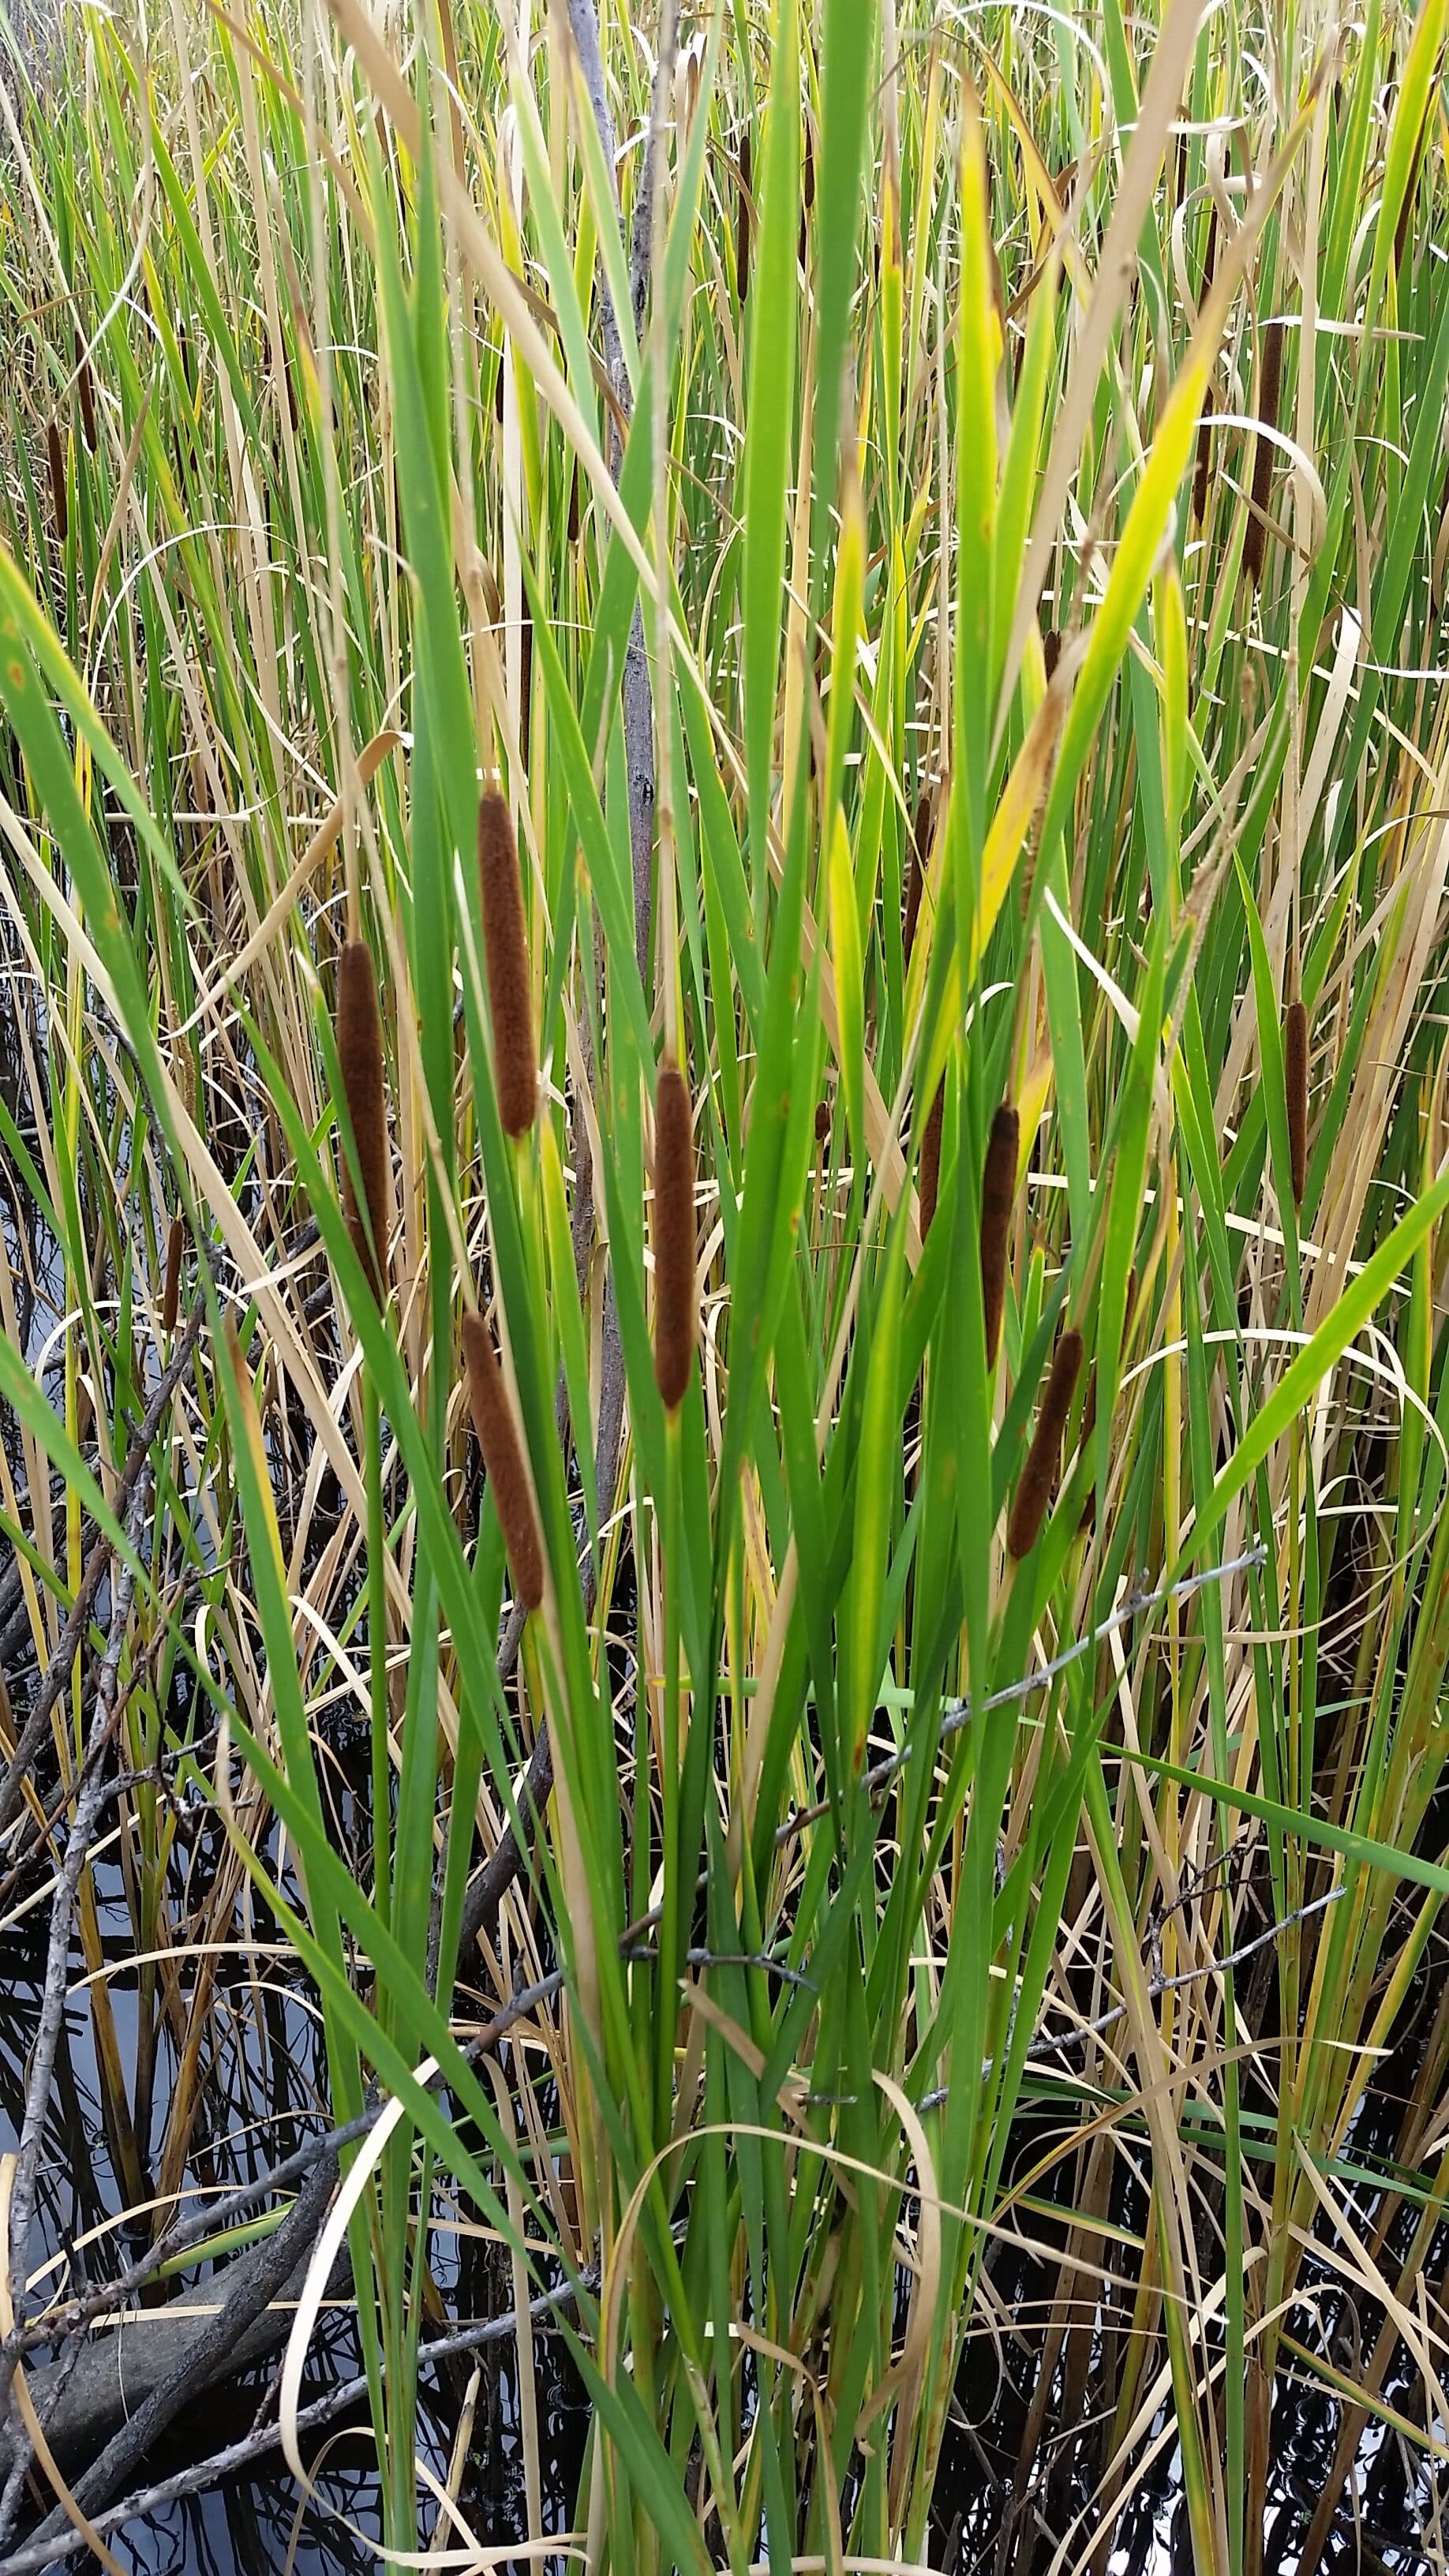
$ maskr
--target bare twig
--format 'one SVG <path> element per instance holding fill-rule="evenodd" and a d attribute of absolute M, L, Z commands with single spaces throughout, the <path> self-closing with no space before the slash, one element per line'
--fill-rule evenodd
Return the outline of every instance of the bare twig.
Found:
<path fill-rule="evenodd" d="M 1106 1618 L 1057 1656 L 1021 1680 L 987 1696 L 981 1703 L 981 1714 L 1021 1703 L 1033 1696 L 1143 1612 L 1192 1595 L 1208 1586 L 1264 1564 L 1267 1554 L 1261 1544 L 1228 1561 L 1153 1592 L 1132 1590 Z M 865 1787 L 870 1795 L 879 1795 L 913 1757 L 913 1748 L 905 1746 L 875 1765 L 865 1774 Z M 807 1825 L 819 1820 L 831 1810 L 828 1798 L 793 1812 L 776 1831 L 776 1846 L 781 1848 Z M 976 1710 L 970 1697 L 947 1699 L 939 1732 L 942 1741 L 954 1735 L 971 1723 Z"/>
<path fill-rule="evenodd" d="M 1210 1960 L 1170 1977 L 1157 1976 L 1145 1989 L 1149 2003 L 1215 1975 L 1226 1974 L 1278 1940 L 1290 1930 L 1325 1910 L 1348 1891 L 1342 1884 L 1290 1914 L 1221 1959 Z M 1123 2001 L 1063 2034 L 1035 2034 L 1024 2052 L 1027 2062 L 1039 2063 L 1050 2058 L 1065 2058 L 1085 2049 L 1091 2039 L 1101 2035 L 1125 2017 L 1130 2007 Z M 924 2110 L 941 2106 L 948 2099 L 949 2085 L 923 2095 L 917 2108 Z"/>
<path fill-rule="evenodd" d="M 20 1802 L 25 1778 L 39 1748 L 53 1712 L 65 1688 L 89 1622 L 111 1554 L 110 1542 L 102 1536 L 94 1542 L 73 1607 L 25 1722 L 0 1787 L 0 1835 L 9 1828 Z M 118 1520 L 125 1514 L 175 1392 L 194 1355 L 206 1311 L 199 1299 L 132 1441 L 111 1503 Z"/>
<path fill-rule="evenodd" d="M 337 2162 L 335 2151 L 321 2158 L 285 2219 L 244 2264 L 233 2268 L 236 2277 L 217 2312 L 202 2321 L 168 2374 L 135 2410 L 75 2484 L 74 2496 L 89 2517 L 108 2503 L 183 2409 L 206 2389 L 236 2373 L 238 2353 L 245 2347 L 249 2367 L 279 2348 L 290 2329 L 291 2313 L 285 2306 L 271 2307 L 308 2259 L 335 2187 Z M 66 2515 L 57 2505 L 36 2538 L 54 2540 L 66 2525 Z"/>
<path fill-rule="evenodd" d="M 386 2104 L 379 2094 L 359 2116 L 313 2137 L 289 2157 L 216 2200 L 191 2219 L 178 2220 L 119 2276 L 14 2329 L 0 2346 L 0 2369 L 11 2370 L 16 2358 L 41 2347 L 52 2347 L 117 2309 L 169 2267 L 225 2231 L 259 2205 L 311 2174 L 318 2164 L 368 2137 Z M 563 1971 L 556 1971 L 517 1993 L 475 2032 L 464 2053 L 475 2064 L 563 1988 Z M 441 2088 L 446 2079 L 440 2070 L 429 2081 L 429 2090 Z"/>
<path fill-rule="evenodd" d="M 72 1929 L 80 1877 L 87 1858 L 103 1789 L 101 1769 L 92 1757 L 109 1732 L 118 1683 L 120 1661 L 134 1593 L 134 1574 L 130 1563 L 122 1565 L 115 1587 L 107 1648 L 100 1673 L 81 1783 L 52 1906 L 47 1960 L 35 2041 L 31 2058 L 12 2194 L 10 2241 L 6 2253 L 11 2273 L 13 2310 L 18 2325 L 24 2321 L 29 2247 L 39 2154 L 49 2107 L 55 2056 L 64 2019 Z M 140 1548 L 150 1502 L 149 1460 L 143 1455 L 136 1474 L 126 1529 L 133 1551 Z M 13 2357 L 0 2357 L 0 2410 L 8 2401 L 13 2375 Z"/>
<path fill-rule="evenodd" d="M 167 2505 L 201 2494 L 263 2459 L 280 2445 L 280 2431 L 276 2422 L 263 2422 L 221 2451 L 91 2517 L 92 2527 L 103 2535 L 117 2531 L 127 2523 L 154 2515 Z M 437 2363 L 513 2339 L 519 2320 L 513 2315 L 474 2322 L 420 2346 L 419 2363 Z M 86 2545 L 83 2536 L 64 2527 L 52 2540 L 37 2539 L 5 2557 L 5 2576 L 25 2576 L 75 2555 Z M 338 2384 L 298 2411 L 298 2429 L 309 2434 L 363 2403 L 367 2395 L 367 2379 L 358 2377 Z M 538 2326 L 598 2287 L 599 2274 L 591 2268 L 574 2281 L 540 2294 L 528 2305 L 529 2322 Z"/>

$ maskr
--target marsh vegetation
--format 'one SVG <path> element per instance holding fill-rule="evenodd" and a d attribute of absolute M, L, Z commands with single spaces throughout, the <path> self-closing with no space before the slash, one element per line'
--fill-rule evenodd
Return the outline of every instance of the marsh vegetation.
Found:
<path fill-rule="evenodd" d="M 1444 2566 L 1449 2135 L 1449 1471 L 1446 1299 L 1446 0 L 1050 8 L 883 0 L 268 0 L 77 5 L 0 87 L 0 2120 L 0 2565 L 234 2566 L 584 2562 L 592 2570 L 1277 2571 Z"/>

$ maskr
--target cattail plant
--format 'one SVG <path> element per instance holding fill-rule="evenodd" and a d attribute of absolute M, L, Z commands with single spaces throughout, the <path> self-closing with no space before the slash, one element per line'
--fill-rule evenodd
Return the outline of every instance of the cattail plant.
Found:
<path fill-rule="evenodd" d="M 944 1080 L 937 1087 L 926 1121 L 921 1147 L 919 1181 L 920 1234 L 923 1246 L 929 1233 L 937 1204 L 945 1087 Z"/>
<path fill-rule="evenodd" d="M 1255 443 L 1249 520 L 1244 545 L 1243 562 L 1254 591 L 1261 583 L 1268 530 L 1267 507 L 1271 491 L 1273 467 L 1273 443 L 1263 432 L 1276 430 L 1280 397 L 1284 327 L 1281 318 L 1273 317 L 1264 328 L 1258 407 L 1260 430 Z"/>
<path fill-rule="evenodd" d="M 161 1327 L 162 1339 L 168 1342 L 174 1332 L 178 1318 L 184 1229 L 182 1217 L 178 1212 L 170 1221 L 163 1292 Z"/>
<path fill-rule="evenodd" d="M 1010 1227 L 1014 1201 L 1019 1150 L 1019 1113 L 1013 1105 L 1003 1102 L 995 1113 L 985 1158 L 980 1229 L 980 1251 L 987 1362 L 989 1367 L 994 1366 L 1000 1344 Z"/>
<path fill-rule="evenodd" d="M 526 1612 L 537 1611 L 543 1599 L 544 1567 L 542 1542 L 520 1434 L 499 1357 L 487 1325 L 479 1314 L 469 1310 L 463 1317 L 462 1333 L 471 1412 L 504 1540 L 516 1597 Z"/>
<path fill-rule="evenodd" d="M 677 1065 L 666 1062 L 659 1072 L 656 1111 L 654 1218 L 655 1284 L 655 1371 L 657 1387 L 667 1409 L 673 1411 L 682 1401 L 688 1382 L 697 1326 L 696 1242 L 692 1113 L 687 1082 Z"/>
<path fill-rule="evenodd" d="M 1026 1464 L 1019 1482 L 1008 1524 L 1007 1545 L 1010 1558 L 1019 1561 L 1028 1555 L 1038 1540 L 1050 1502 L 1059 1464 L 1063 1436 L 1083 1356 L 1082 1333 L 1074 1327 L 1061 1334 L 1054 1351 L 1047 1384 Z"/>
<path fill-rule="evenodd" d="M 531 1131 L 537 1111 L 537 1061 L 533 1029 L 528 943 L 518 851 L 508 806 L 497 792 L 487 792 L 481 799 L 478 828 L 478 852 L 486 968 L 493 1033 L 495 1078 L 501 1123 L 506 1135 L 519 1140 Z"/>
<path fill-rule="evenodd" d="M 1289 1004 L 1285 1029 L 1285 1090 L 1290 1149 L 1290 1177 L 1295 1208 L 1301 1208 L 1306 1184 L 1309 1074 L 1308 1024 L 1306 1007 L 1300 997 Z"/>
<path fill-rule="evenodd" d="M 52 506 L 59 542 L 64 547 L 68 534 L 68 501 L 64 449 L 58 422 L 52 416 L 47 425 L 47 447 Z"/>
<path fill-rule="evenodd" d="M 372 954 L 365 940 L 345 942 L 338 959 L 335 1035 L 342 1093 L 364 1199 L 359 1206 L 350 1156 L 344 1151 L 342 1169 L 343 1206 L 352 1242 L 379 1306 L 385 1301 L 390 1201 L 389 1164 L 381 1024 Z"/>

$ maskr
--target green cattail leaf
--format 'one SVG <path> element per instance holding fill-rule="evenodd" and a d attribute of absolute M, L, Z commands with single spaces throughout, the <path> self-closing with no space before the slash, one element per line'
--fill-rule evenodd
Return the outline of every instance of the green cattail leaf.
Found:
<path fill-rule="evenodd" d="M 842 1709 L 843 1750 L 848 1777 L 858 1778 L 864 1763 L 866 1739 L 884 1664 L 883 1613 L 891 1555 L 892 1513 L 900 1479 L 899 1340 L 905 1265 L 905 1227 L 898 1219 L 887 1243 L 879 1289 L 874 1303 L 856 1466 L 856 1490 L 843 1678 L 848 1695 Z"/>
<path fill-rule="evenodd" d="M 837 805 L 831 838 L 829 864 L 830 946 L 840 1032 L 839 1069 L 845 1101 L 852 1159 L 862 1169 L 867 1157 L 865 1118 L 865 1064 L 862 963 L 853 866 L 843 811 Z"/>

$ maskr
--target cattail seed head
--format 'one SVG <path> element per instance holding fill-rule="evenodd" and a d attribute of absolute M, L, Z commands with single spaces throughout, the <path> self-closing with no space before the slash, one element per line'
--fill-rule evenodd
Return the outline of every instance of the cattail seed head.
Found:
<path fill-rule="evenodd" d="M 1057 1342 L 1029 1454 L 1016 1494 L 1008 1524 L 1007 1545 L 1010 1556 L 1017 1562 L 1029 1554 L 1037 1542 L 1048 1508 L 1060 1458 L 1061 1444 L 1083 1356 L 1082 1336 L 1076 1328 L 1069 1328 Z"/>
<path fill-rule="evenodd" d="M 814 1121 L 814 1135 L 817 1146 L 824 1146 L 829 1137 L 831 1121 L 829 1102 L 823 1098 L 817 1105 Z"/>
<path fill-rule="evenodd" d="M 525 1611 L 536 1611 L 543 1600 L 544 1574 L 542 1543 L 520 1435 L 494 1342 L 481 1316 L 471 1311 L 464 1314 L 462 1331 L 471 1412 L 504 1540 L 515 1593 Z"/>
<path fill-rule="evenodd" d="M 93 373 L 86 353 L 82 335 L 77 327 L 75 334 L 77 365 L 77 388 L 81 413 L 83 434 L 88 453 L 95 454 L 97 442 L 97 430 Z"/>
<path fill-rule="evenodd" d="M 495 1074 L 500 1118 L 505 1134 L 518 1140 L 532 1131 L 537 1109 L 537 1062 L 534 1042 L 527 933 L 518 852 L 508 807 L 500 795 L 490 791 L 482 797 L 479 814 L 478 849 L 486 966 L 493 1031 Z"/>
<path fill-rule="evenodd" d="M 1285 1088 L 1290 1147 L 1291 1185 L 1295 1208 L 1301 1208 L 1306 1183 L 1309 1075 L 1308 1019 L 1305 1005 L 1300 997 L 1289 1004 L 1285 1029 Z"/>
<path fill-rule="evenodd" d="M 175 1329 L 179 1310 L 180 1280 L 184 1233 L 182 1218 L 179 1213 L 172 1217 L 169 1227 L 162 1307 L 161 1330 L 163 1340 L 169 1340 Z"/>
<path fill-rule="evenodd" d="M 1254 590 L 1261 582 L 1267 539 L 1267 507 L 1271 492 L 1273 468 L 1273 443 L 1260 432 L 1255 443 L 1250 514 L 1244 545 L 1244 565 Z M 1276 429 L 1280 399 L 1284 327 L 1281 318 L 1274 317 L 1265 324 L 1258 404 L 1258 420 L 1269 431 Z"/>
<path fill-rule="evenodd" d="M 63 443 L 57 421 L 52 417 L 47 425 L 47 446 L 52 505 L 60 545 L 65 546 L 68 533 L 68 497 Z"/>
<path fill-rule="evenodd" d="M 1004 1308 L 1005 1277 L 1019 1153 L 1019 1113 L 1015 1107 L 1004 1102 L 995 1113 L 985 1158 L 980 1229 L 980 1254 L 988 1368 L 994 1366 L 999 1348 Z"/>
<path fill-rule="evenodd" d="M 654 1212 L 655 1292 L 655 1375 L 660 1396 L 669 1411 L 680 1405 L 687 1387 L 697 1328 L 697 1255 L 694 1194 L 694 1165 L 691 1103 L 684 1075 L 676 1065 L 664 1063 L 658 1077 L 656 1116 Z"/>
<path fill-rule="evenodd" d="M 937 1204 L 944 1101 L 944 1081 L 937 1087 L 926 1122 L 921 1148 L 919 1182 L 920 1233 L 923 1246 L 929 1233 Z"/>
<path fill-rule="evenodd" d="M 347 941 L 339 953 L 337 980 L 336 1043 L 342 1093 L 363 1190 L 363 1205 L 359 1206 L 352 1171 L 352 1158 L 344 1151 L 342 1162 L 342 1199 L 351 1239 L 379 1306 L 385 1301 L 391 1197 L 381 1023 L 372 954 L 365 940 Z"/>
<path fill-rule="evenodd" d="M 1061 638 L 1059 630 L 1049 626 L 1043 637 L 1043 656 L 1046 680 L 1050 683 L 1059 664 L 1061 652 Z"/>

